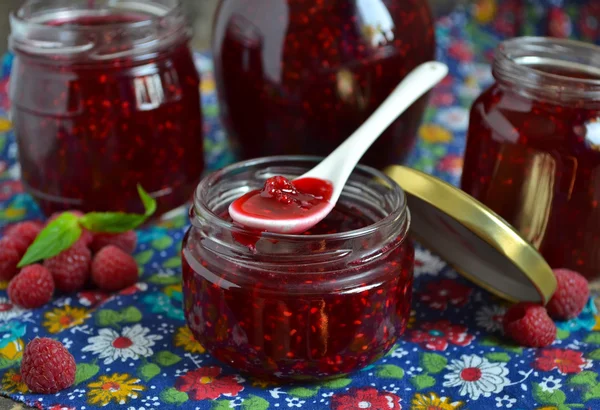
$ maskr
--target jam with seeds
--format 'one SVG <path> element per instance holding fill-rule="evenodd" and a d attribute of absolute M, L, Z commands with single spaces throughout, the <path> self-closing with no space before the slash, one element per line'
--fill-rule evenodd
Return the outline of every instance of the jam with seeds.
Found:
<path fill-rule="evenodd" d="M 228 133 L 237 142 L 243 159 L 274 155 L 328 155 L 366 120 L 408 73 L 420 64 L 433 59 L 435 51 L 434 29 L 427 0 L 222 0 L 216 20 L 213 46 L 217 84 L 223 121 Z M 411 149 L 427 100 L 425 96 L 417 102 L 388 129 L 365 155 L 362 162 L 379 168 L 400 162 Z"/>
<path fill-rule="evenodd" d="M 569 268 L 580 272 L 590 279 L 600 277 L 600 76 L 596 62 L 600 55 L 600 47 L 554 39 L 526 38 L 509 40 L 498 49 L 494 66 L 495 85 L 481 95 L 472 108 L 461 188 L 487 205 L 519 230 L 525 238 L 535 245 L 553 268 Z"/>
<path fill-rule="evenodd" d="M 28 1 L 12 19 L 11 47 L 16 54 L 11 82 L 12 116 L 18 144 L 23 183 L 47 214 L 67 209 L 138 212 L 142 210 L 136 187 L 139 183 L 158 201 L 158 215 L 188 202 L 203 170 L 202 123 L 199 94 L 199 78 L 188 44 L 188 29 L 178 0 L 136 1 L 114 4 L 114 9 L 105 2 L 81 2 L 65 13 L 62 0 Z"/>
<path fill-rule="evenodd" d="M 359 167 L 350 179 L 337 205 L 328 217 L 303 235 L 287 235 L 247 231 L 231 223 L 226 211 L 230 202 L 245 189 L 260 189 L 267 177 L 256 170 L 275 168 L 276 175 L 298 176 L 315 165 L 314 161 L 291 158 L 238 164 L 218 172 L 203 180 L 198 188 L 191 216 L 192 226 L 184 239 L 182 252 L 184 304 L 187 321 L 196 339 L 216 358 L 241 371 L 261 378 L 281 380 L 308 380 L 339 376 L 367 366 L 386 354 L 404 330 L 410 314 L 414 258 L 413 246 L 407 236 L 409 222 L 404 194 L 397 185 L 376 170 Z"/>

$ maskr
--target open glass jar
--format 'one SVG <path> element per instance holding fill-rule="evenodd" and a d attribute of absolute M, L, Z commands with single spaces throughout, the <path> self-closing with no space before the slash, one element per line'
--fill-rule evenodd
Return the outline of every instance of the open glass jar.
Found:
<path fill-rule="evenodd" d="M 345 374 L 366 366 L 383 356 L 394 344 L 405 328 L 410 312 L 414 256 L 413 245 L 407 237 L 410 220 L 404 193 L 392 180 L 374 169 L 363 167 L 357 168 L 347 185 L 335 210 L 320 224 L 303 235 L 284 235 L 249 231 L 231 223 L 227 214 L 228 204 L 249 190 L 260 188 L 269 177 L 280 174 L 293 179 L 316 165 L 317 159 L 305 157 L 273 157 L 244 162 L 221 170 L 204 179 L 198 186 L 191 214 L 192 226 L 184 239 L 182 251 L 184 302 L 187 321 L 196 339 L 216 358 L 242 371 L 264 378 L 289 379 L 316 379 Z"/>
<path fill-rule="evenodd" d="M 135 185 L 140 184 L 157 200 L 159 214 L 183 204 L 190 199 L 203 170 L 203 146 L 198 74 L 188 44 L 190 33 L 179 0 L 126 1 L 122 0 L 73 1 L 55 0 L 28 0 L 12 18 L 10 44 L 16 55 L 11 80 L 12 118 L 18 143 L 23 183 L 46 213 L 75 208 L 85 211 L 142 211 Z"/>
<path fill-rule="evenodd" d="M 491 208 L 520 231 L 521 235 L 538 249 L 553 268 L 569 268 L 580 272 L 591 279 L 600 277 L 600 68 L 600 48 L 589 44 L 560 39 L 527 37 L 505 41 L 497 50 L 493 70 L 496 83 L 479 97 L 472 108 L 461 188 Z"/>

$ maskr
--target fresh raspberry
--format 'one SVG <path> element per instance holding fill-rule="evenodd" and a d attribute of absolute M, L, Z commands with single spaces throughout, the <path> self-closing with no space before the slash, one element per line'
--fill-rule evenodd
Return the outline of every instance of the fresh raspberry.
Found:
<path fill-rule="evenodd" d="M 552 298 L 546 307 L 551 317 L 558 320 L 568 320 L 576 317 L 581 313 L 588 301 L 590 294 L 588 282 L 582 275 L 574 271 L 563 269 L 555 269 L 554 272 L 557 282 L 557 288 Z"/>
<path fill-rule="evenodd" d="M 49 270 L 53 277 L 57 289 L 66 292 L 74 292 L 80 290 L 85 284 L 90 275 L 91 251 L 81 242 L 76 242 L 72 247 L 49 259 L 44 262 L 44 266 Z"/>
<path fill-rule="evenodd" d="M 296 187 L 289 180 L 282 176 L 276 176 L 271 178 L 267 179 L 261 192 L 261 195 L 264 197 L 273 198 L 280 202 L 284 204 L 291 204 L 294 200 L 293 196 L 298 194 Z"/>
<path fill-rule="evenodd" d="M 97 253 L 92 262 L 92 280 L 101 290 L 110 291 L 115 291 L 123 289 L 133 285 L 138 281 L 138 267 L 134 258 L 114 245 L 110 245 L 103 248 Z"/>
<path fill-rule="evenodd" d="M 3 237 L 0 241 L 0 281 L 7 281 L 12 279 L 18 272 L 17 266 L 22 257 L 20 242 L 16 241 L 11 237 Z"/>
<path fill-rule="evenodd" d="M 556 326 L 548 314 L 544 307 L 530 302 L 521 302 L 511 307 L 504 316 L 503 323 L 505 335 L 511 338 L 521 346 L 532 347 L 544 347 L 549 345 L 555 340 L 556 334 Z"/>
<path fill-rule="evenodd" d="M 23 354 L 20 373 L 22 380 L 27 386 L 31 392 L 42 394 L 51 394 L 56 393 L 71 386 L 75 382 L 76 363 L 74 358 L 61 342 L 48 338 L 36 338 L 28 343 Z"/>
<path fill-rule="evenodd" d="M 54 290 L 55 285 L 51 274 L 44 266 L 37 264 L 27 266 L 21 270 L 21 272 L 10 281 L 7 292 L 10 299 L 13 303 L 24 308 L 30 309 L 40 307 L 46 304 L 51 300 Z"/>
<path fill-rule="evenodd" d="M 83 228 L 82 229 L 82 233 L 80 238 L 79 239 L 82 243 L 89 247 L 92 242 L 93 238 L 93 234 L 89 231 Z M 55 212 L 57 213 L 52 214 L 49 219 L 48 218 L 47 224 L 53 221 L 54 220 L 64 212 Z M 69 212 L 74 214 L 79 217 L 86 215 L 82 212 L 77 210 L 68 210 L 70 211 L 65 211 L 65 212 Z"/>
<path fill-rule="evenodd" d="M 21 242 L 24 248 L 19 250 L 24 254 L 29 246 L 32 244 L 42 229 L 44 225 L 39 222 L 35 221 L 25 221 L 11 226 L 5 231 L 5 235 Z"/>
<path fill-rule="evenodd" d="M 137 236 L 135 231 L 131 230 L 126 232 L 118 234 L 102 233 L 95 233 L 93 236 L 93 240 L 90 247 L 94 253 L 109 245 L 113 245 L 119 248 L 129 254 L 133 253 L 137 244 Z"/>

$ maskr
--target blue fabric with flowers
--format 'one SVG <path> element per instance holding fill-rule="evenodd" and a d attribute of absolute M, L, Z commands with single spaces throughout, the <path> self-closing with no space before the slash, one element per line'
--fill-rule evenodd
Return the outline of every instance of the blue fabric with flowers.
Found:
<path fill-rule="evenodd" d="M 418 248 L 413 312 L 406 333 L 387 356 L 362 371 L 340 379 L 309 385 L 278 386 L 245 377 L 211 358 L 193 338 L 183 319 L 179 248 L 187 223 L 184 213 L 138 233 L 139 243 L 135 256 L 143 271 L 139 284 L 114 296 L 91 291 L 60 297 L 42 309 L 26 311 L 12 305 L 6 296 L 6 284 L 0 285 L 0 390 L 5 396 L 46 409 L 87 409 L 116 407 L 137 410 L 181 408 L 186 409 L 386 409 L 555 409 L 600 408 L 600 321 L 592 300 L 578 319 L 558 324 L 558 339 L 547 349 L 523 349 L 503 341 L 500 322 L 507 305 L 461 278 L 440 259 L 425 249 Z M 574 1 L 550 0 L 477 0 L 471 8 L 458 11 L 437 21 L 439 58 L 449 63 L 452 75 L 435 90 L 410 165 L 456 184 L 460 175 L 470 103 L 492 80 L 488 63 L 492 51 L 501 38 L 521 34 L 572 36 L 596 42 L 600 39 L 600 3 L 596 0 Z M 75 386 L 55 395 L 32 395 L 20 379 L 19 364 L 25 344 L 35 336 L 52 337 L 64 343 L 76 358 L 78 366 Z M 9 107 L 6 91 L 12 57 L 7 56 L 3 64 L 0 97 L 0 227 L 22 220 L 42 218 L 37 207 L 18 181 L 19 171 L 16 149 L 7 114 Z M 206 156 L 211 170 L 232 162 L 225 135 L 220 126 L 210 58 L 199 54 L 196 59 L 203 74 L 202 90 L 206 124 Z"/>

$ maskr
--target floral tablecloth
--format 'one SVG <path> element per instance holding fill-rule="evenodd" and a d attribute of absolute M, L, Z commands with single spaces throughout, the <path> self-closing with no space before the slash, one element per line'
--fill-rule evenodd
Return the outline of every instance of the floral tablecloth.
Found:
<path fill-rule="evenodd" d="M 139 232 L 139 244 L 135 256 L 142 268 L 141 280 L 134 289 L 110 296 L 90 291 L 59 298 L 43 309 L 24 311 L 10 304 L 2 283 L 0 290 L 0 392 L 18 401 L 50 409 L 92 409 L 105 406 L 139 410 L 176 408 L 261 410 L 268 409 L 399 409 L 430 410 L 511 408 L 516 409 L 553 409 L 600 408 L 600 321 L 592 300 L 578 319 L 559 324 L 558 339 L 547 349 L 522 349 L 502 340 L 500 321 L 506 305 L 460 277 L 439 258 L 425 249 L 418 249 L 414 304 L 408 331 L 386 357 L 356 374 L 319 384 L 280 386 L 245 377 L 211 358 L 193 338 L 182 317 L 179 248 L 187 222 L 184 214 Z M 451 76 L 435 90 L 410 164 L 456 184 L 460 175 L 469 104 L 492 80 L 486 60 L 501 37 L 524 33 L 578 36 L 596 42 L 600 37 L 598 0 L 564 2 L 560 0 L 503 1 L 479 0 L 472 9 L 460 10 L 438 21 L 439 58 L 451 65 Z M 65 392 L 43 396 L 29 393 L 19 377 L 19 363 L 25 344 L 35 336 L 53 337 L 65 344 L 78 362 L 76 384 Z M 3 65 L 0 98 L 0 227 L 28 218 L 42 217 L 32 199 L 22 191 L 14 139 L 6 113 L 9 105 L 5 91 L 12 57 L 7 56 Z M 206 122 L 207 162 L 212 170 L 231 162 L 226 136 L 220 127 L 210 57 L 198 55 L 198 65 L 203 74 L 202 91 Z"/>

